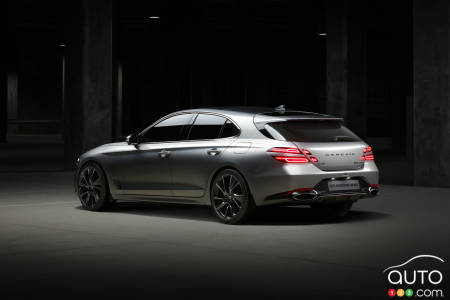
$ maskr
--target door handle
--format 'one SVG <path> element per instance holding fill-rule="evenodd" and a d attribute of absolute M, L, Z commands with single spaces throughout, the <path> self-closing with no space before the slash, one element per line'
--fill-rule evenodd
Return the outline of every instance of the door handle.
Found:
<path fill-rule="evenodd" d="M 215 156 L 219 154 L 221 151 L 216 148 L 212 148 L 212 149 L 207 150 L 207 154 L 211 156 Z"/>
<path fill-rule="evenodd" d="M 158 152 L 160 158 L 168 158 L 166 157 L 170 156 L 171 152 L 166 150 L 161 150 L 163 151 Z"/>

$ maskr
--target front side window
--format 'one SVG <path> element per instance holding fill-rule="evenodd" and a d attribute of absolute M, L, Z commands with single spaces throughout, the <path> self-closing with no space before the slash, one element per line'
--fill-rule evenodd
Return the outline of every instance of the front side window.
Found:
<path fill-rule="evenodd" d="M 143 142 L 151 142 L 172 141 L 176 141 L 184 138 L 184 130 L 190 122 L 192 118 L 193 114 L 182 114 L 180 115 L 173 116 L 164 120 L 152 127 L 144 133 L 141 137 Z"/>
<path fill-rule="evenodd" d="M 206 139 L 214 139 L 219 138 L 222 130 L 223 126 L 227 120 L 226 118 L 214 115 L 204 114 L 199 114 L 194 123 L 191 129 L 189 136 L 189 140 Z"/>

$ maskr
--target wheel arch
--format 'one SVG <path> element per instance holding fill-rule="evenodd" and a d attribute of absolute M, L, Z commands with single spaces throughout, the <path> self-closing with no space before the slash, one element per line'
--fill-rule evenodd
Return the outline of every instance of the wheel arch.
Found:
<path fill-rule="evenodd" d="M 101 162 L 96 159 L 92 158 L 88 158 L 84 160 L 83 160 L 79 167 L 78 166 L 75 178 L 76 180 L 75 184 L 77 188 L 79 175 L 81 171 L 87 164 L 92 163 L 98 165 L 106 179 L 107 189 L 108 187 L 108 191 L 111 195 L 111 183 L 110 178 L 104 167 Z"/>
<path fill-rule="evenodd" d="M 238 169 L 237 167 L 230 164 L 228 164 L 222 166 L 213 172 L 212 176 L 211 176 L 209 181 L 207 195 L 208 203 L 212 204 L 211 203 L 211 197 L 210 197 L 212 185 L 214 180 L 220 172 L 227 169 L 231 169 L 237 172 L 241 175 L 245 182 L 249 191 L 250 198 L 251 198 L 254 203 L 254 201 L 252 189 L 246 177 L 243 172 Z"/>

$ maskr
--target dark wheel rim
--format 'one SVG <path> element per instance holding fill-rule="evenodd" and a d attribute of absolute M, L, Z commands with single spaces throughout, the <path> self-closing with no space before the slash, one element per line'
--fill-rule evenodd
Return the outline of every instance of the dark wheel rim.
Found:
<path fill-rule="evenodd" d="M 78 188 L 78 194 L 81 201 L 83 205 L 89 208 L 93 208 L 96 204 L 102 198 L 104 191 L 104 183 L 103 178 L 100 172 L 94 167 L 88 166 L 82 170 L 79 177 Z"/>
<path fill-rule="evenodd" d="M 248 200 L 248 194 L 243 182 L 235 176 L 230 174 L 226 174 L 218 178 L 215 182 L 213 188 L 213 203 L 214 209 L 219 216 L 225 220 L 229 220 L 235 217 L 239 212 L 243 206 Z"/>

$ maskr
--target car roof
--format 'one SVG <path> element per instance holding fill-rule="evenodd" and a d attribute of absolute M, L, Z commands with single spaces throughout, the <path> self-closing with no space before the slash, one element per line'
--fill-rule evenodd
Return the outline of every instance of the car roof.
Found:
<path fill-rule="evenodd" d="M 194 113 L 205 113 L 222 115 L 232 120 L 241 130 L 241 136 L 250 137 L 254 136 L 254 133 L 264 128 L 267 123 L 301 120 L 315 120 L 319 121 L 332 120 L 337 120 L 341 121 L 344 119 L 328 115 L 310 112 L 291 110 L 286 110 L 283 105 L 275 108 L 267 107 L 245 106 L 230 106 L 228 107 L 216 107 L 189 109 L 177 111 L 165 116 L 152 124 L 142 131 L 140 134 L 167 118 L 179 114 Z"/>
<path fill-rule="evenodd" d="M 264 118 L 268 118 L 273 117 L 277 119 L 284 118 L 307 119 L 336 119 L 336 117 L 329 115 L 310 112 L 284 109 L 284 107 L 279 107 L 275 108 L 271 107 L 244 106 L 243 106 L 232 106 L 228 107 L 215 107 L 205 108 L 191 109 L 180 111 L 181 112 L 189 112 L 218 113 L 231 116 L 236 115 L 245 115 L 253 117 L 256 115 L 264 116 Z"/>

